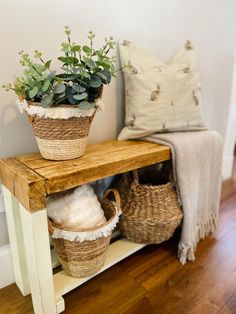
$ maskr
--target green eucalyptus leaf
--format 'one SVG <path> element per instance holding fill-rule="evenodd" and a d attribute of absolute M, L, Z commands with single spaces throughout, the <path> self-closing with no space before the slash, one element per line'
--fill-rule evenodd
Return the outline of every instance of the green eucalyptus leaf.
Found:
<path fill-rule="evenodd" d="M 93 76 L 91 79 L 90 83 L 89 84 L 90 87 L 98 88 L 99 87 L 102 85 L 102 81 L 100 77 L 96 76 Z"/>
<path fill-rule="evenodd" d="M 63 79 L 65 81 L 72 81 L 76 80 L 79 76 L 78 75 L 74 75 L 62 73 L 63 74 L 59 74 L 55 77 Z"/>
<path fill-rule="evenodd" d="M 92 108 L 94 108 L 95 104 L 87 101 L 83 101 L 79 103 L 78 106 L 80 109 L 84 110 L 88 110 Z"/>
<path fill-rule="evenodd" d="M 73 90 L 79 93 L 81 93 L 85 91 L 86 89 L 86 88 L 80 85 L 77 85 L 73 84 L 72 87 Z"/>
<path fill-rule="evenodd" d="M 78 64 L 79 61 L 78 58 L 74 57 L 68 57 L 66 58 L 70 61 L 67 63 L 75 65 Z"/>
<path fill-rule="evenodd" d="M 51 94 L 44 95 L 42 98 L 41 104 L 44 108 L 48 107 L 52 104 L 53 96 L 54 96 L 53 93 L 49 93 Z"/>
<path fill-rule="evenodd" d="M 101 62 L 100 64 L 104 69 L 109 70 L 110 69 L 110 65 L 106 64 L 108 63 Z"/>
<path fill-rule="evenodd" d="M 98 76 L 103 80 L 107 81 L 108 79 L 106 75 L 104 73 L 100 72 L 96 72 L 96 76 Z"/>
<path fill-rule="evenodd" d="M 37 95 L 38 91 L 38 87 L 36 85 L 34 88 L 29 91 L 29 97 L 32 99 Z"/>
<path fill-rule="evenodd" d="M 111 72 L 109 70 L 105 69 L 104 70 L 97 72 L 96 75 L 102 78 L 104 83 L 108 84 L 109 82 L 110 84 L 111 78 Z M 104 78 L 105 76 L 106 78 L 106 79 Z"/>
<path fill-rule="evenodd" d="M 91 74 L 87 72 L 84 72 L 80 74 L 82 77 L 90 79 L 91 78 Z"/>
<path fill-rule="evenodd" d="M 70 104 L 75 104 L 73 105 L 77 104 L 77 102 L 73 97 L 73 95 L 69 95 L 68 98 L 68 100 Z"/>
<path fill-rule="evenodd" d="M 65 84 L 59 84 L 55 86 L 54 91 L 53 89 L 54 94 L 60 94 L 65 92 L 66 88 Z"/>
<path fill-rule="evenodd" d="M 83 48 L 82 48 L 85 53 L 90 54 L 92 52 L 91 48 L 87 46 L 83 46 Z"/>
<path fill-rule="evenodd" d="M 85 92 L 81 94 L 72 95 L 74 96 L 72 97 L 76 100 L 83 100 L 84 99 L 89 95 Z"/>
<path fill-rule="evenodd" d="M 29 70 L 33 72 L 39 73 L 37 72 L 41 73 L 44 72 L 45 68 L 45 66 L 41 64 L 32 64 L 32 66 L 30 66 Z"/>
<path fill-rule="evenodd" d="M 50 81 L 48 78 L 44 83 L 42 87 L 42 91 L 45 91 L 43 92 L 47 91 L 50 85 Z"/>
<path fill-rule="evenodd" d="M 49 73 L 47 77 L 49 81 L 53 80 L 55 78 L 56 72 L 57 71 L 53 71 Z"/>
<path fill-rule="evenodd" d="M 65 64 L 71 65 L 72 64 L 78 64 L 79 61 L 78 60 L 76 57 L 69 56 L 67 57 L 61 56 L 63 57 L 57 57 L 59 58 L 57 59 Z"/>
<path fill-rule="evenodd" d="M 111 62 L 109 58 L 107 57 L 105 57 L 103 61 L 103 63 L 108 64 L 106 65 L 111 65 Z"/>
<path fill-rule="evenodd" d="M 67 59 L 66 57 L 62 56 L 57 58 L 59 59 L 58 60 L 64 63 L 66 63 Z"/>
<path fill-rule="evenodd" d="M 72 47 L 71 50 L 72 52 L 76 52 L 81 50 L 81 47 L 78 45 L 76 45 Z"/>
<path fill-rule="evenodd" d="M 91 59 L 86 61 L 86 65 L 91 69 L 94 69 L 96 66 L 95 62 Z"/>
<path fill-rule="evenodd" d="M 66 96 L 66 92 L 59 94 L 57 94 L 57 97 L 58 99 L 63 98 Z"/>
<path fill-rule="evenodd" d="M 46 69 L 47 68 L 50 68 L 50 63 L 51 65 L 52 60 L 48 60 L 45 64 Z"/>

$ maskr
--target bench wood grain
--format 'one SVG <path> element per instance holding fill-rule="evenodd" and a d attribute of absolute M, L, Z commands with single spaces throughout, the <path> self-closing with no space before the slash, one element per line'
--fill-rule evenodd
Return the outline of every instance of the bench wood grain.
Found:
<path fill-rule="evenodd" d="M 170 150 L 168 147 L 152 143 L 141 141 L 118 141 L 117 140 L 88 145 L 86 151 L 85 155 L 77 159 L 66 161 L 52 161 L 43 159 L 39 153 L 35 153 L 6 158 L 0 160 L 0 179 L 3 183 L 26 209 L 30 211 L 35 211 L 44 208 L 47 195 L 57 192 L 64 191 L 73 187 L 116 174 L 122 173 L 160 162 L 170 159 Z"/>

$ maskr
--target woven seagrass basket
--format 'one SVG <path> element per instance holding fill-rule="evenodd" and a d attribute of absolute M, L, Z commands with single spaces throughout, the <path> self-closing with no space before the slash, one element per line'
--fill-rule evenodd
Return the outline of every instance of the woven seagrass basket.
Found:
<path fill-rule="evenodd" d="M 124 236 L 131 241 L 139 243 L 150 243 L 148 244 L 160 243 L 169 239 L 173 234 L 176 228 L 180 225 L 183 215 L 183 213 L 179 204 L 176 192 L 173 186 L 170 182 L 166 184 L 154 186 L 140 184 L 137 170 L 131 173 L 127 173 L 123 175 L 117 187 L 121 197 L 121 204 L 122 214 L 119 221 L 119 229 Z"/>
<path fill-rule="evenodd" d="M 87 140 L 91 124 L 94 117 L 95 113 L 91 116 L 79 117 L 74 117 L 67 119 L 60 119 L 42 118 L 35 116 L 29 116 L 29 119 L 32 125 L 37 143 L 41 154 L 45 159 L 54 160 L 66 160 L 78 158 L 84 154 L 86 148 Z"/>
<path fill-rule="evenodd" d="M 87 229 L 83 228 L 77 229 L 65 228 L 61 226 L 58 226 L 48 219 L 49 232 L 52 236 L 53 244 L 59 260 L 66 271 L 73 277 L 85 277 L 93 274 L 99 271 L 104 264 L 108 247 L 111 239 L 111 231 L 105 236 L 101 236 L 93 240 L 85 240 L 81 242 L 77 240 L 72 241 L 62 238 L 54 238 L 53 235 L 56 228 L 70 234 L 74 232 L 77 234 L 82 235 L 90 233 L 90 236 L 97 232 L 105 227 L 109 227 L 110 224 L 114 225 L 114 220 L 118 220 L 120 205 L 120 199 L 118 191 L 114 189 L 109 189 L 104 193 L 104 197 L 101 201 L 101 205 L 107 220 L 107 222 L 96 227 Z M 113 192 L 115 199 L 115 205 L 107 199 L 109 192 Z M 102 231 L 99 235 L 103 235 Z"/>
<path fill-rule="evenodd" d="M 84 116 L 65 118 L 50 118 L 40 117 L 36 115 L 28 115 L 30 121 L 32 125 L 38 146 L 41 154 L 43 158 L 51 160 L 68 160 L 77 158 L 83 155 L 85 152 L 90 127 L 96 112 L 96 105 L 91 115 L 86 115 L 86 111 L 84 110 Z M 64 104 L 57 107 L 51 107 L 47 110 L 53 110 L 56 108 L 73 109 L 77 110 L 79 108 L 75 105 Z M 101 99 L 103 91 L 103 85 L 98 90 L 95 100 Z M 29 102 L 30 106 L 41 106 L 40 103 Z"/>

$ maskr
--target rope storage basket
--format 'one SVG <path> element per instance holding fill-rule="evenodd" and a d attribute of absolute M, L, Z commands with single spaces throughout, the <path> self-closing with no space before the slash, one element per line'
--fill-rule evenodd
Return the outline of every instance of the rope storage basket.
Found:
<path fill-rule="evenodd" d="M 118 191 L 114 189 L 110 189 L 105 192 L 102 200 L 101 201 L 101 205 L 107 220 L 104 224 L 91 228 L 87 228 L 73 229 L 55 225 L 52 221 L 48 219 L 49 232 L 52 236 L 54 247 L 60 261 L 63 267 L 71 276 L 78 277 L 85 277 L 93 274 L 99 271 L 104 264 L 107 250 L 110 242 L 112 230 L 114 229 L 119 220 L 120 208 L 120 199 Z M 109 193 L 113 192 L 115 199 L 115 204 L 107 199 Z"/>
<path fill-rule="evenodd" d="M 76 105 L 68 104 L 61 104 L 57 106 L 51 106 L 47 108 L 44 108 L 41 103 L 27 101 L 21 97 L 17 102 L 17 106 L 21 113 L 25 111 L 28 115 L 29 120 L 32 125 L 38 146 L 41 154 L 43 158 L 51 160 L 68 160 L 77 158 L 81 156 L 85 153 L 86 146 L 91 124 L 95 115 L 96 111 L 102 108 L 103 104 L 101 100 L 103 89 L 103 85 L 97 89 L 95 98 L 90 102 L 91 108 L 89 105 L 88 109 L 82 109 Z"/>
<path fill-rule="evenodd" d="M 127 173 L 123 175 L 117 187 L 121 197 L 121 202 L 122 214 L 119 223 L 119 229 L 124 236 L 131 241 L 139 243 L 150 243 L 148 244 L 160 243 L 169 239 L 173 234 L 176 228 L 180 225 L 183 215 L 174 187 L 170 182 L 162 185 L 154 185 L 140 184 L 137 170 L 131 173 Z"/>
<path fill-rule="evenodd" d="M 95 111 L 94 114 L 90 116 L 78 117 L 72 117 L 67 119 L 63 119 L 41 118 L 37 116 L 29 116 L 29 119 L 32 125 L 38 146 L 41 154 L 45 159 L 54 160 L 66 160 L 78 158 L 84 154 L 87 142 L 87 140 L 91 124 L 95 114 Z"/>

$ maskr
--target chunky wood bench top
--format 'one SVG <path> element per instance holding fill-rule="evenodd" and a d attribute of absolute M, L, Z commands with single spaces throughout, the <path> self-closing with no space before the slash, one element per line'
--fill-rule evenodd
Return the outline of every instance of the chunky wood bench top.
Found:
<path fill-rule="evenodd" d="M 2 182 L 25 208 L 30 211 L 38 210 L 45 207 L 46 196 L 53 193 L 63 191 L 79 185 L 103 178 L 116 174 L 122 173 L 156 163 L 170 159 L 170 149 L 164 146 L 152 143 L 141 141 L 110 141 L 97 144 L 88 145 L 86 151 L 85 155 L 77 159 L 66 161 L 51 161 L 43 159 L 39 153 L 27 154 L 14 157 L 6 158 L 0 160 L 0 179 Z"/>

